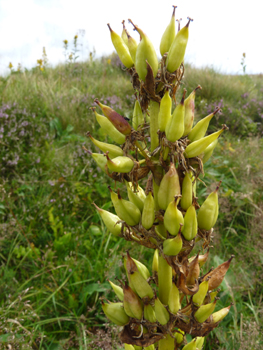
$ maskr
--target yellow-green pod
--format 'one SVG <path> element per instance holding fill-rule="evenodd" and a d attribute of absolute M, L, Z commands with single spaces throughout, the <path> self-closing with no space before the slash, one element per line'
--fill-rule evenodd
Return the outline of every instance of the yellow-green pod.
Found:
<path fill-rule="evenodd" d="M 203 164 L 204 164 L 209 160 L 212 155 L 215 148 L 218 142 L 218 139 L 217 139 L 211 143 L 204 151 L 202 155 L 200 157 L 202 160 Z"/>
<path fill-rule="evenodd" d="M 136 70 L 141 80 L 145 80 L 145 78 L 147 74 L 147 65 L 146 60 L 152 69 L 154 77 L 155 77 L 158 71 L 158 59 L 153 45 L 145 33 L 137 26 L 133 24 L 131 20 L 129 20 L 133 25 L 136 30 L 137 30 L 141 37 L 141 41 L 138 45 L 136 52 L 135 65 Z"/>
<path fill-rule="evenodd" d="M 94 145 L 98 147 L 102 152 L 106 153 L 107 151 L 109 152 L 108 154 L 110 158 L 114 158 L 119 156 L 123 156 L 123 151 L 120 147 L 115 145 L 102 142 L 97 140 L 91 136 L 90 132 L 87 132 L 87 136 L 90 138 Z"/>
<path fill-rule="evenodd" d="M 172 73 L 173 72 L 179 68 L 184 59 L 184 57 L 188 40 L 189 32 L 189 28 L 190 18 L 187 24 L 187 25 L 180 30 L 175 37 L 169 50 L 166 64 L 167 66 L 167 70 Z"/>
<path fill-rule="evenodd" d="M 206 321 L 213 312 L 215 308 L 216 304 L 216 300 L 211 303 L 204 305 L 200 306 L 198 310 L 196 311 L 194 315 L 196 320 L 200 323 L 202 323 Z"/>
<path fill-rule="evenodd" d="M 175 23 L 175 12 L 176 6 L 173 6 L 173 10 L 172 17 L 162 36 L 160 44 L 160 52 L 162 57 L 166 52 L 168 52 L 170 48 L 175 37 L 176 32 Z"/>
<path fill-rule="evenodd" d="M 158 274 L 158 260 L 159 258 L 158 249 L 155 249 L 155 250 L 152 263 L 152 274 Z"/>
<path fill-rule="evenodd" d="M 184 155 L 186 158 L 190 158 L 195 157 L 200 155 L 205 151 L 207 147 L 219 137 L 223 131 L 227 129 L 227 125 L 223 125 L 222 129 L 218 131 L 203 138 L 193 142 L 188 145 L 185 150 Z"/>
<path fill-rule="evenodd" d="M 229 306 L 222 309 L 212 314 L 212 323 L 216 323 L 221 321 L 224 317 L 226 317 L 230 310 L 231 306 L 230 304 Z"/>
<path fill-rule="evenodd" d="M 135 193 L 131 182 L 126 182 L 126 186 L 129 200 L 135 204 L 140 210 L 142 213 L 143 209 L 144 203 L 146 196 L 143 189 L 138 185 L 138 186 Z"/>
<path fill-rule="evenodd" d="M 132 37 L 131 37 L 129 33 L 127 32 L 128 39 L 128 43 L 127 45 L 132 58 L 135 63 L 136 56 L 136 53 L 138 45 L 137 41 Z"/>
<path fill-rule="evenodd" d="M 179 329 L 177 330 L 180 332 L 175 332 L 174 335 L 175 339 L 177 344 L 181 344 L 183 342 L 184 338 L 184 331 L 183 331 Z"/>
<path fill-rule="evenodd" d="M 97 164 L 103 171 L 104 172 L 106 173 L 107 160 L 105 156 L 103 154 L 95 153 L 91 153 L 92 157 Z"/>
<path fill-rule="evenodd" d="M 196 346 L 198 350 L 202 350 L 203 345 L 205 338 L 206 337 L 196 337 Z"/>
<path fill-rule="evenodd" d="M 124 296 L 123 291 L 123 289 L 119 286 L 115 284 L 109 280 L 108 281 L 110 284 L 115 293 L 121 302 L 122 301 L 123 301 Z"/>
<path fill-rule="evenodd" d="M 102 115 L 98 114 L 94 107 L 93 111 L 95 115 L 96 119 L 100 126 L 103 131 L 112 138 L 112 140 L 119 144 L 123 144 L 124 143 L 126 139 L 125 135 L 118 131 L 108 118 Z"/>
<path fill-rule="evenodd" d="M 184 225 L 182 231 L 182 233 L 185 239 L 189 241 L 193 239 L 197 234 L 198 228 L 197 222 L 196 211 L 194 205 L 191 205 L 187 210 L 185 215 L 184 218 Z"/>
<path fill-rule="evenodd" d="M 153 307 L 149 304 L 145 305 L 144 306 L 144 319 L 152 323 L 155 323 L 156 321 L 156 315 Z"/>
<path fill-rule="evenodd" d="M 184 101 L 186 90 L 184 90 L 184 93 L 182 99 L 180 103 L 175 109 L 171 117 L 167 123 L 165 130 L 166 137 L 168 141 L 174 142 L 178 140 L 183 136 L 184 130 L 184 116 L 185 112 Z"/>
<path fill-rule="evenodd" d="M 126 347 L 123 349 L 128 350 L 134 350 L 136 349 L 132 346 L 134 345 L 128 344 L 125 343 L 124 346 Z"/>
<path fill-rule="evenodd" d="M 193 193 L 192 174 L 192 173 L 193 172 L 189 171 L 185 173 L 185 176 L 182 185 L 182 196 L 180 202 L 182 209 L 186 210 L 192 205 Z"/>
<path fill-rule="evenodd" d="M 218 192 L 221 182 L 219 184 L 213 192 L 209 194 L 209 195 L 201 206 L 200 208 L 197 216 L 198 226 L 200 229 L 209 230 L 214 226 L 217 220 L 218 216 L 219 209 L 218 200 Z"/>
<path fill-rule="evenodd" d="M 126 222 L 128 225 L 133 226 L 137 225 L 140 222 L 141 216 L 140 210 L 137 208 L 135 204 L 126 200 L 122 199 L 120 195 L 116 193 L 109 188 L 111 193 L 111 199 L 114 206 L 116 212 L 120 219 Z"/>
<path fill-rule="evenodd" d="M 129 323 L 129 318 L 127 314 L 125 312 L 123 306 L 123 302 L 111 303 L 110 304 L 102 302 L 102 308 L 105 314 L 111 321 L 117 325 L 122 326 L 123 326 Z"/>
<path fill-rule="evenodd" d="M 192 142 L 196 141 L 204 137 L 210 122 L 210 121 L 213 117 L 220 109 L 217 107 L 215 111 L 204 118 L 197 123 L 191 131 L 188 136 L 188 139 Z"/>
<path fill-rule="evenodd" d="M 143 227 L 148 230 L 151 228 L 154 222 L 155 216 L 155 212 L 154 199 L 151 192 L 149 192 L 144 202 L 143 210 L 142 214 L 142 218 L 141 222 Z"/>
<path fill-rule="evenodd" d="M 170 316 L 168 312 L 164 306 L 161 302 L 157 296 L 155 299 L 155 313 L 157 321 L 162 325 L 163 325 L 167 324 L 170 318 Z"/>
<path fill-rule="evenodd" d="M 199 290 L 194 294 L 192 300 L 197 306 L 201 306 L 203 303 L 205 298 L 208 291 L 208 279 L 204 281 L 199 285 Z"/>
<path fill-rule="evenodd" d="M 164 175 L 159 187 L 158 194 L 158 203 L 160 208 L 164 210 L 168 207 L 169 203 L 174 200 L 174 196 L 179 195 L 181 194 L 181 190 L 180 186 L 179 177 L 176 169 L 174 163 L 171 162 L 170 165 L 168 172 Z"/>
<path fill-rule="evenodd" d="M 109 24 L 108 23 L 109 30 L 110 28 L 111 39 L 114 46 L 121 61 L 124 65 L 125 67 L 130 68 L 134 65 L 134 63 L 130 54 L 128 48 L 123 40 L 117 33 L 112 30 Z"/>
<path fill-rule="evenodd" d="M 144 118 L 139 101 L 137 100 L 136 99 L 133 112 L 132 125 L 135 130 L 137 130 L 139 125 L 143 125 L 144 123 Z"/>
<path fill-rule="evenodd" d="M 180 232 L 179 233 L 175 238 L 170 239 L 166 239 L 163 243 L 163 253 L 169 256 L 174 256 L 178 254 L 181 251 L 182 247 L 182 240 Z"/>
<path fill-rule="evenodd" d="M 173 338 L 168 334 L 166 334 L 165 338 L 161 339 L 158 343 L 158 350 L 161 350 L 174 349 L 174 347 L 175 339 Z"/>
<path fill-rule="evenodd" d="M 98 207 L 95 203 L 93 203 L 97 210 L 105 225 L 110 232 L 115 236 L 121 237 L 122 235 L 121 231 L 122 229 L 122 225 L 119 223 L 117 224 L 118 221 L 120 221 L 120 219 L 118 216 L 107 211 Z"/>
<path fill-rule="evenodd" d="M 170 290 L 168 303 L 169 309 L 173 314 L 177 314 L 177 313 L 181 308 L 180 298 L 180 294 L 178 289 L 175 283 L 173 282 Z"/>
<path fill-rule="evenodd" d="M 160 104 L 160 108 L 158 116 L 158 122 L 159 130 L 161 131 L 165 131 L 166 127 L 167 124 L 171 117 L 172 100 L 169 94 L 169 90 L 167 90 L 161 100 Z"/>
<path fill-rule="evenodd" d="M 107 165 L 110 171 L 114 172 L 123 173 L 127 173 L 131 171 L 133 169 L 134 165 L 134 164 L 131 158 L 125 156 L 121 156 L 114 158 L 113 157 L 112 161 L 106 153 L 107 163 Z"/>
<path fill-rule="evenodd" d="M 128 46 L 128 38 L 125 26 L 125 20 L 122 21 L 123 27 L 123 31 L 122 29 L 121 37 L 126 46 Z"/>
<path fill-rule="evenodd" d="M 175 196 L 175 199 L 169 203 L 164 215 L 164 225 L 165 227 L 171 235 L 177 235 L 179 231 L 181 226 L 184 225 L 184 220 L 182 212 L 177 208 L 177 205 L 179 201 L 179 198 Z"/>
<path fill-rule="evenodd" d="M 185 99 L 185 107 L 184 126 L 184 132 L 183 137 L 188 135 L 190 132 L 191 131 L 194 120 L 195 104 L 195 99 L 196 91 L 199 89 L 201 89 L 201 87 L 199 84 L 196 89 Z"/>
<path fill-rule="evenodd" d="M 196 338 L 194 338 L 191 342 L 185 345 L 182 349 L 183 350 L 194 350 L 198 349 L 196 347 Z"/>
<path fill-rule="evenodd" d="M 168 304 L 169 297 L 169 293 L 172 286 L 172 268 L 164 258 L 161 254 L 159 254 L 158 261 L 158 281 L 159 293 L 159 297 L 162 303 L 166 305 Z"/>

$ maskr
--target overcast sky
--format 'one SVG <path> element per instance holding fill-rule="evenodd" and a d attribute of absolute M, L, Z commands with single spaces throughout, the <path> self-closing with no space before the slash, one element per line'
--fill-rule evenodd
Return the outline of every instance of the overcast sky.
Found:
<path fill-rule="evenodd" d="M 153 43 L 159 56 L 159 45 L 160 39 L 171 18 L 172 10 L 172 5 L 177 5 L 176 18 L 182 18 L 182 25 L 186 25 L 188 16 L 194 19 L 190 26 L 189 39 L 185 61 L 198 67 L 207 66 L 212 66 L 223 73 L 237 74 L 242 72 L 241 62 L 242 54 L 246 52 L 246 72 L 252 74 L 263 73 L 263 51 L 262 42 L 263 28 L 262 24 L 263 2 L 259 0 L 246 1 L 242 0 L 179 0 L 175 1 L 159 0 L 135 0 L 129 1 L 111 0 L 0 0 L 0 74 L 5 74 L 10 61 L 16 69 L 19 62 L 23 67 L 30 68 L 36 65 L 36 60 L 41 58 L 43 48 L 45 46 L 49 61 L 53 65 L 64 60 L 63 40 L 67 39 L 72 47 L 74 34 L 79 34 L 80 54 L 80 59 L 87 59 L 91 50 L 95 49 L 97 57 L 109 54 L 114 50 L 107 25 L 110 22 L 112 29 L 120 34 L 122 30 L 122 20 L 126 19 L 126 26 L 131 35 L 138 39 L 138 34 L 132 31 L 132 27 L 128 22 L 128 18 L 132 19 L 148 36 Z"/>

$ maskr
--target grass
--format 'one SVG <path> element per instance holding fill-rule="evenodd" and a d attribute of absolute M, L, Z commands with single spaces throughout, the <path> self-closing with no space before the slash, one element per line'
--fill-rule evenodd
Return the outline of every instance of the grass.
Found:
<path fill-rule="evenodd" d="M 109 235 L 92 205 L 93 201 L 101 207 L 113 211 L 107 186 L 110 182 L 96 166 L 89 155 L 84 152 L 82 145 L 95 150 L 85 138 L 86 131 L 90 130 L 93 136 L 102 139 L 90 108 L 95 97 L 130 118 L 134 99 L 128 75 L 116 64 L 116 56 L 82 63 L 70 62 L 54 68 L 47 67 L 42 71 L 37 67 L 29 71 L 15 72 L 0 80 L 1 103 L 0 110 L 1 157 L 0 210 L 0 344 L 15 346 L 24 349 L 122 349 L 117 337 L 118 329 L 112 325 L 104 326 L 108 322 L 101 312 L 99 298 L 103 296 L 111 300 L 115 298 L 106 279 L 123 278 L 124 272 L 119 255 L 129 248 L 132 255 L 150 267 L 152 256 L 146 248 L 136 248 L 130 243 Z M 213 157 L 205 166 L 205 185 L 200 182 L 198 186 L 198 196 L 201 203 L 221 179 L 220 200 L 220 216 L 216 226 L 210 260 L 204 267 L 204 271 L 226 260 L 234 253 L 235 258 L 221 288 L 218 308 L 233 303 L 230 314 L 206 340 L 205 350 L 261 349 L 263 343 L 262 334 L 262 229 L 263 197 L 261 189 L 263 184 L 262 139 L 260 134 L 262 126 L 262 86 L 259 77 L 239 76 L 225 76 L 211 69 L 198 69 L 186 67 L 185 85 L 190 93 L 199 83 L 203 88 L 196 97 L 196 119 L 208 114 L 210 110 L 221 103 L 222 115 L 211 124 L 210 133 L 225 119 L 231 130 L 222 137 Z"/>

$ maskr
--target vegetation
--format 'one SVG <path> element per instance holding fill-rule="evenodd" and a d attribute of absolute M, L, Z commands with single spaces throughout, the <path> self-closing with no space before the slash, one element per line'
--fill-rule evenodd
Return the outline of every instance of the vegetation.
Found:
<path fill-rule="evenodd" d="M 90 109 L 95 97 L 127 117 L 132 116 L 133 102 L 129 76 L 121 69 L 116 55 L 106 58 L 80 63 L 69 60 L 66 64 L 53 68 L 46 66 L 42 69 L 37 67 L 29 71 L 11 71 L 9 76 L 0 78 L 0 153 L 1 159 L 0 208 L 0 340 L 1 348 L 8 348 L 8 344 L 18 349 L 122 349 L 117 337 L 117 329 L 108 324 L 103 313 L 97 312 L 101 308 L 99 299 L 102 295 L 113 301 L 114 297 L 106 278 L 123 277 L 124 270 L 116 256 L 130 249 L 130 254 L 136 256 L 150 268 L 151 257 L 146 249 L 135 246 L 109 234 L 92 206 L 92 201 L 107 210 L 111 205 L 107 179 L 82 147 L 93 148 L 84 136 L 88 130 L 98 139 L 104 136 L 95 123 L 94 116 Z M 212 158 L 205 166 L 205 184 L 198 185 L 198 196 L 202 202 L 215 184 L 222 180 L 220 192 L 220 214 L 210 255 L 209 266 L 216 266 L 226 260 L 234 252 L 235 258 L 222 286 L 218 308 L 233 303 L 230 313 L 209 336 L 204 348 L 210 350 L 261 349 L 263 344 L 262 331 L 262 267 L 263 239 L 261 226 L 263 211 L 263 170 L 262 151 L 263 85 L 259 77 L 247 76 L 225 76 L 211 69 L 198 69 L 187 66 L 184 84 L 189 94 L 199 83 L 203 89 L 197 93 L 196 101 L 197 119 L 206 116 L 218 105 L 223 111 L 213 118 L 209 131 L 213 131 L 224 123 L 228 125 L 230 131 L 222 136 Z"/>

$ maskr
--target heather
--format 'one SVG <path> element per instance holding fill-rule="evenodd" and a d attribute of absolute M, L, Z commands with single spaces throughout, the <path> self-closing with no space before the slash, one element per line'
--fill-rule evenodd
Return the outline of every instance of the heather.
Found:
<path fill-rule="evenodd" d="M 107 320 L 100 310 L 100 297 L 114 298 L 106 278 L 122 277 L 124 270 L 116 255 L 129 249 L 150 268 L 151 264 L 147 251 L 120 240 L 107 232 L 95 211 L 92 202 L 112 211 L 107 180 L 84 148 L 97 149 L 84 137 L 88 129 L 98 140 L 102 134 L 90 109 L 95 98 L 117 110 L 127 117 L 131 117 L 133 105 L 129 77 L 119 64 L 116 55 L 99 60 L 93 59 L 84 63 L 69 62 L 54 68 L 46 66 L 42 71 L 39 67 L 23 72 L 13 72 L 0 80 L 1 101 L 0 106 L 1 181 L 0 194 L 1 231 L 0 236 L 0 345 L 28 349 L 102 349 L 121 348 L 116 335 L 116 329 L 112 324 L 105 326 Z M 199 69 L 188 67 L 184 83 L 189 94 L 199 83 L 202 87 L 196 98 L 196 118 L 202 118 L 219 106 L 222 110 L 212 120 L 209 133 L 226 123 L 230 130 L 222 136 L 212 158 L 205 167 L 205 183 L 198 183 L 198 196 L 202 201 L 214 188 L 215 184 L 222 180 L 220 192 L 220 215 L 211 252 L 212 257 L 204 269 L 216 266 L 235 254 L 233 265 L 221 287 L 219 308 L 231 302 L 233 306 L 229 315 L 208 338 L 204 349 L 260 349 L 262 345 L 262 234 L 261 229 L 263 204 L 262 189 L 263 182 L 262 141 L 262 93 L 263 85 L 261 76 L 226 76 L 211 69 Z"/>

